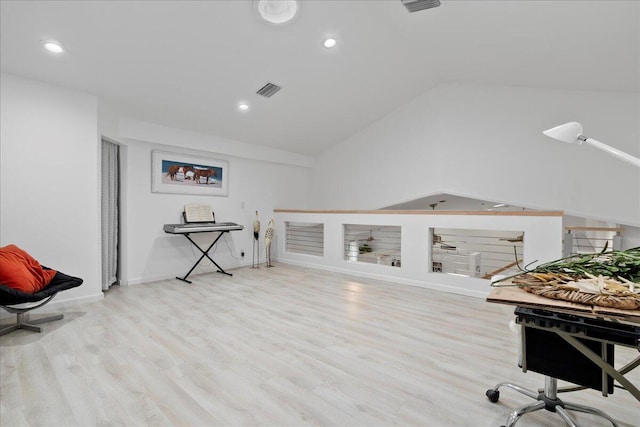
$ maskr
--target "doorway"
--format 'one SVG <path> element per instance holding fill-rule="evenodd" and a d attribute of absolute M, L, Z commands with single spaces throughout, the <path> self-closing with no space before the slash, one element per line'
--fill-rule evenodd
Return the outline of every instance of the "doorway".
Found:
<path fill-rule="evenodd" d="M 104 137 L 101 142 L 101 218 L 102 290 L 106 291 L 114 284 L 118 284 L 120 280 L 120 171 L 120 145 Z"/>

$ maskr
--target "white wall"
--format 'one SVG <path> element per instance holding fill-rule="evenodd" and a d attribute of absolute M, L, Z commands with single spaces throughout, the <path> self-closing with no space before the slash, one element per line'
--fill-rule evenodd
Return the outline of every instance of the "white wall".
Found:
<path fill-rule="evenodd" d="M 590 147 L 565 145 L 542 136 L 542 130 L 570 121 L 579 121 L 584 125 L 586 134 L 636 156 L 640 156 L 639 98 L 636 94 L 457 85 L 440 85 L 323 154 L 317 160 L 314 175 L 314 207 L 341 209 L 372 209 L 432 194 L 447 193 L 539 209 L 562 210 L 569 214 L 636 226 L 640 224 L 640 170 Z"/>
<path fill-rule="evenodd" d="M 0 245 L 14 243 L 30 252 L 44 264 L 84 279 L 84 286 L 59 294 L 55 302 L 102 299 L 100 280 L 99 155 L 100 136 L 105 136 L 121 144 L 122 170 L 122 283 L 137 283 L 185 274 L 199 255 L 183 237 L 164 234 L 162 224 L 179 222 L 183 205 L 189 203 L 210 203 L 219 221 L 233 221 L 245 226 L 245 231 L 229 233 L 218 245 L 214 258 L 225 269 L 251 264 L 252 243 L 252 224 L 255 211 L 259 210 L 263 228 L 260 241 L 264 261 L 264 231 L 275 207 L 284 206 L 308 207 L 311 158 L 297 154 L 131 120 L 122 120 L 114 109 L 92 96 L 2 73 L 1 180 Z M 151 153 L 153 149 L 225 159 L 229 161 L 229 197 L 209 197 L 151 193 Z M 207 246 L 211 235 L 200 235 L 196 240 Z M 193 274 L 215 270 L 208 266 L 196 270 Z M 246 252 L 243 260 L 240 251 Z"/>
<path fill-rule="evenodd" d="M 103 99 L 98 99 L 98 107 L 97 111 L 98 117 L 98 129 L 100 136 L 105 137 L 110 140 L 115 142 L 119 142 L 119 123 L 120 119 L 118 111 L 111 105 Z"/>
<path fill-rule="evenodd" d="M 97 97 L 6 74 L 0 76 L 0 129 L 0 245 L 15 244 L 29 252 L 44 265 L 84 279 L 83 286 L 58 294 L 55 301 L 82 300 L 86 301 L 102 298 L 100 283 L 100 228 L 98 208 L 99 201 L 97 164 L 98 160 Z"/>
<path fill-rule="evenodd" d="M 622 248 L 625 249 L 640 247 L 640 227 L 633 227 L 625 226 L 623 233 L 623 241 Z"/>
<path fill-rule="evenodd" d="M 381 120 L 364 129 L 352 137 L 328 150 L 317 157 L 313 175 L 312 190 L 313 196 L 312 207 L 320 209 L 374 209 L 411 200 L 418 197 L 431 194 L 434 189 L 440 189 L 440 171 L 438 167 L 438 143 L 440 131 L 437 105 L 433 105 L 429 96 L 422 96 L 397 109 Z M 283 208 L 298 208 L 293 206 L 283 206 Z"/>
<path fill-rule="evenodd" d="M 571 121 L 582 122 L 586 134 L 636 156 L 640 156 L 640 147 L 638 94 L 547 90 L 520 88 L 465 86 L 442 86 L 436 93 L 441 111 L 441 125 L 444 130 L 440 148 L 448 162 L 443 162 L 440 167 L 457 171 L 442 181 L 445 188 L 453 194 L 480 194 L 484 200 L 506 201 L 515 205 L 535 208 L 564 210 L 567 214 L 625 224 L 640 225 L 640 170 L 607 154 L 590 147 L 566 144 L 549 139 L 541 131 Z"/>
<path fill-rule="evenodd" d="M 120 129 L 120 137 L 126 148 L 126 190 L 124 227 L 126 236 L 123 249 L 126 256 L 124 282 L 132 284 L 185 275 L 200 255 L 184 237 L 163 233 L 163 224 L 181 222 L 180 215 L 186 203 L 204 203 L 212 205 L 217 221 L 235 222 L 244 226 L 246 230 L 227 233 L 218 243 L 213 258 L 226 270 L 242 265 L 251 265 L 253 237 L 252 224 L 257 209 L 262 225 L 260 240 L 260 251 L 264 263 L 264 232 L 275 208 L 283 206 L 307 207 L 309 199 L 310 176 L 312 159 L 302 156 L 255 146 L 253 151 L 249 144 L 239 143 L 236 151 L 228 141 L 216 137 L 129 120 L 124 120 Z M 229 164 L 229 197 L 151 193 L 151 150 L 158 150 L 227 160 Z M 208 233 L 195 236 L 194 240 L 206 247 L 215 235 Z M 217 270 L 205 259 L 202 267 L 198 267 L 192 274 Z M 254 157 L 265 157 L 273 161 L 262 161 Z M 242 250 L 246 253 L 244 259 L 239 257 Z M 286 163 L 279 163 L 274 160 L 281 160 Z"/>

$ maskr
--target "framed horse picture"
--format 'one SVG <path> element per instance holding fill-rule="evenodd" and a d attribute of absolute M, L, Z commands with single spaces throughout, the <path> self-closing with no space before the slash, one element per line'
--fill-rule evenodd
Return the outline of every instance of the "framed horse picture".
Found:
<path fill-rule="evenodd" d="M 152 192 L 159 193 L 187 194 L 211 196 L 228 196 L 229 165 L 228 161 L 204 157 L 192 156 L 153 150 L 152 155 Z"/>

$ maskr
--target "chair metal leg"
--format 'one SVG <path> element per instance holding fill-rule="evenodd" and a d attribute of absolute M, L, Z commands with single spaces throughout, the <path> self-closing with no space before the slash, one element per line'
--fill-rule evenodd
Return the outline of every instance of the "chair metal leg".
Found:
<path fill-rule="evenodd" d="M 34 332 L 40 333 L 42 330 L 42 328 L 40 327 L 29 324 L 27 324 L 23 323 L 18 326 L 18 329 L 22 329 L 27 330 Z"/>
<path fill-rule="evenodd" d="M 534 412 L 545 408 L 545 402 L 541 401 L 536 402 L 531 404 L 525 405 L 519 408 L 515 411 L 511 413 L 506 423 L 505 427 L 513 427 L 520 418 L 524 415 L 528 413 Z"/>
<path fill-rule="evenodd" d="M 557 406 L 555 409 L 556 413 L 562 418 L 569 427 L 579 427 L 577 424 L 569 414 L 561 406 Z"/>
<path fill-rule="evenodd" d="M 62 314 L 55 314 L 57 315 L 53 315 L 42 318 L 31 320 L 31 319 L 27 322 L 32 325 L 44 323 L 52 321 L 59 320 L 63 319 L 64 315 Z M 24 321 L 23 324 L 27 324 Z"/>
<path fill-rule="evenodd" d="M 32 320 L 29 319 L 28 313 L 24 312 L 17 312 L 16 315 L 16 323 L 11 325 L 6 326 L 0 329 L 0 336 L 6 334 L 15 330 L 20 329 L 28 330 L 34 332 L 40 333 L 42 330 L 42 328 L 36 325 L 52 321 L 60 320 L 64 318 L 64 314 L 58 314 Z"/>
<path fill-rule="evenodd" d="M 616 421 L 603 411 L 596 408 L 586 406 L 574 403 L 564 402 L 564 407 L 569 410 L 591 414 L 604 418 L 611 422 L 614 427 L 618 427 Z"/>
<path fill-rule="evenodd" d="M 618 427 L 618 424 L 606 413 L 598 409 L 573 403 L 564 402 L 557 397 L 558 388 L 557 385 L 557 379 L 550 377 L 545 377 L 545 384 L 544 391 L 537 393 L 511 383 L 500 383 L 491 389 L 487 390 L 486 394 L 490 401 L 497 402 L 499 398 L 499 387 L 505 387 L 510 388 L 536 400 L 536 402 L 522 406 L 511 413 L 504 427 L 513 427 L 520 418 L 525 414 L 543 409 L 558 414 L 565 422 L 570 427 L 579 427 L 576 421 L 569 415 L 568 410 L 586 413 L 602 417 L 610 422 L 613 427 Z"/>
<path fill-rule="evenodd" d="M 18 329 L 18 324 L 11 324 L 13 325 L 8 325 L 1 328 L 0 331 L 0 336 L 4 335 L 17 329 Z"/>
<path fill-rule="evenodd" d="M 497 393 L 500 387 L 506 387 L 512 389 L 533 399 L 537 399 L 539 395 L 539 393 L 534 392 L 512 383 L 505 382 L 497 384 L 493 389 L 490 389 Z"/>

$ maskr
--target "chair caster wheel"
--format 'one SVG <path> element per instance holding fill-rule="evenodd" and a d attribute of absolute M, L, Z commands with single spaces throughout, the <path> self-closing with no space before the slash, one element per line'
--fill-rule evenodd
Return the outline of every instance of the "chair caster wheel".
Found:
<path fill-rule="evenodd" d="M 490 389 L 486 391 L 486 395 L 490 401 L 494 403 L 497 402 L 498 402 L 500 393 L 499 392 L 498 390 Z"/>

